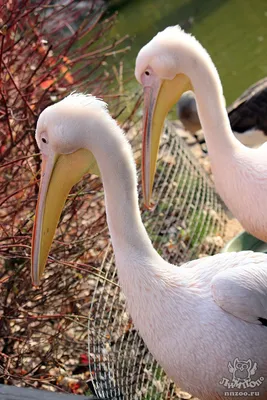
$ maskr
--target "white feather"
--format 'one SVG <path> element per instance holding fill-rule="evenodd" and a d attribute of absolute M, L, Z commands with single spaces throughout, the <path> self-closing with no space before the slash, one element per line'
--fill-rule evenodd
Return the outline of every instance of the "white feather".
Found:
<path fill-rule="evenodd" d="M 267 241 L 267 221 L 266 204 L 267 182 L 267 156 L 265 144 L 256 149 L 248 148 L 238 141 L 231 130 L 219 75 L 208 53 L 195 38 L 176 27 L 170 27 L 159 33 L 147 44 L 141 49 L 137 57 L 135 73 L 137 79 L 141 82 L 141 75 L 149 67 L 158 79 L 172 79 L 178 74 L 188 75 L 195 93 L 198 113 L 204 133 L 216 188 L 219 194 L 231 212 L 240 222 L 247 231 L 263 241 Z"/>
<path fill-rule="evenodd" d="M 251 360 L 258 365 L 255 380 L 262 376 L 266 378 L 258 389 L 260 395 L 255 398 L 262 400 L 266 398 L 267 384 L 267 327 L 255 323 L 258 317 L 266 317 L 266 294 L 267 290 L 266 277 L 267 255 L 256 255 L 252 252 L 227 253 L 192 261 L 180 267 L 165 262 L 154 249 L 142 223 L 138 204 L 136 170 L 131 149 L 122 131 L 113 121 L 106 110 L 100 113 L 95 111 L 102 107 L 98 100 L 86 97 L 80 95 L 71 97 L 45 110 L 40 116 L 36 135 L 39 143 L 45 121 L 49 148 L 56 143 L 58 153 L 65 151 L 65 138 L 68 137 L 68 150 L 84 147 L 93 152 L 99 165 L 104 186 L 108 223 L 115 255 L 119 278 L 134 323 L 152 353 L 164 368 L 169 376 L 184 389 L 204 400 L 224 399 L 225 389 L 220 383 L 225 376 L 229 376 L 228 364 L 233 363 L 234 359 Z M 240 301 L 248 289 L 249 293 L 246 304 Z M 237 280 L 237 272 L 241 280 Z M 65 107 L 68 103 L 67 113 Z"/>

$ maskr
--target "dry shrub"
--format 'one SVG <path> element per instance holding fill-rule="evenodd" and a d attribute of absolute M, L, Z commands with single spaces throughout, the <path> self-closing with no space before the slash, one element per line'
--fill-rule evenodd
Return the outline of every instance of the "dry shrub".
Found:
<path fill-rule="evenodd" d="M 87 385 L 68 379 L 76 368 L 78 363 L 86 364 L 87 340 L 87 320 L 92 290 L 83 278 L 89 274 L 98 274 L 97 270 L 108 242 L 108 237 L 100 180 L 88 176 L 74 188 L 67 201 L 53 245 L 45 280 L 39 288 L 32 288 L 30 276 L 30 251 L 34 212 L 37 198 L 41 158 L 34 138 L 35 126 L 39 113 L 48 105 L 59 100 L 75 89 L 102 97 L 110 103 L 113 116 L 119 117 L 126 99 L 122 97 L 123 67 L 120 58 L 127 48 L 126 38 L 113 39 L 108 35 L 116 17 L 104 18 L 104 9 L 101 0 L 81 2 L 71 0 L 64 2 L 48 0 L 30 1 L 9 0 L 0 6 L 0 201 L 0 383 L 34 386 L 78 393 L 86 392 Z M 128 112 L 122 123 L 128 129 L 132 126 L 137 103 L 132 112 Z"/>

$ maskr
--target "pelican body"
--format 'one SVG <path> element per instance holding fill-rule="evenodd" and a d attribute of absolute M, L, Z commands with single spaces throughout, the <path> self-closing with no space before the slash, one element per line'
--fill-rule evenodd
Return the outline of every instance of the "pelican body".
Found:
<path fill-rule="evenodd" d="M 199 119 L 195 97 L 193 92 L 189 90 L 183 94 L 177 104 L 177 115 L 179 119 L 182 123 L 185 129 L 195 135 L 197 131 L 201 130 L 201 124 Z"/>
<path fill-rule="evenodd" d="M 32 246 L 32 276 L 35 286 L 40 282 L 59 217 L 69 190 L 86 173 L 92 170 L 96 172 L 96 162 L 103 181 L 108 225 L 114 250 L 120 284 L 127 300 L 128 309 L 135 324 L 150 351 L 177 385 L 203 400 L 223 399 L 233 383 L 233 369 L 229 370 L 229 362 L 233 368 L 237 360 L 252 363 L 254 374 L 246 377 L 246 389 L 251 395 L 250 399 L 265 399 L 267 390 L 267 256 L 260 253 L 246 252 L 221 254 L 193 261 L 178 267 L 163 260 L 153 247 L 142 222 L 138 202 L 136 169 L 131 149 L 121 129 L 110 116 L 103 102 L 91 96 L 74 94 L 43 111 L 37 122 L 36 139 L 42 154 L 42 175 L 36 212 Z M 255 390 L 259 395 L 254 396 L 252 387 L 255 381 L 258 385 Z"/>
<path fill-rule="evenodd" d="M 258 147 L 267 141 L 267 78 L 263 78 L 251 86 L 237 99 L 227 109 L 229 119 L 232 131 L 238 140 L 246 146 L 251 147 Z M 195 97 L 193 91 L 188 91 L 183 94 L 177 105 L 177 115 L 183 124 L 186 130 L 190 131 L 194 136 L 199 129 L 201 129 L 201 124 L 199 119 Z"/>
<path fill-rule="evenodd" d="M 151 197 L 160 138 L 165 118 L 169 110 L 179 99 L 183 92 L 190 90 L 194 91 L 197 103 L 198 113 L 204 133 L 210 160 L 216 188 L 222 199 L 233 214 L 248 232 L 262 240 L 267 242 L 267 215 L 266 210 L 267 188 L 267 152 L 266 143 L 256 149 L 248 148 L 238 141 L 231 130 L 221 84 L 218 73 L 208 53 L 194 37 L 181 30 L 178 26 L 170 27 L 159 33 L 147 44 L 142 48 L 137 56 L 135 74 L 137 79 L 144 88 L 143 169 L 143 187 L 145 203 L 149 208 Z"/>

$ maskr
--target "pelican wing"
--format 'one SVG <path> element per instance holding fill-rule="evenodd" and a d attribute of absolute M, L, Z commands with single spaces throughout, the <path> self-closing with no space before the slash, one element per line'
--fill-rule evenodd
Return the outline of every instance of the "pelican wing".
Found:
<path fill-rule="evenodd" d="M 267 78 L 264 78 L 247 89 L 232 105 L 227 108 L 229 118 L 232 130 L 236 132 L 242 133 L 253 128 L 261 130 L 267 135 L 267 124 L 266 120 L 267 104 Z"/>
<path fill-rule="evenodd" d="M 251 323 L 267 325 L 267 259 L 265 254 L 259 253 L 252 253 L 243 265 L 238 265 L 232 268 L 228 268 L 216 274 L 211 281 L 211 289 L 213 298 L 215 301 L 221 308 L 234 316 Z"/>

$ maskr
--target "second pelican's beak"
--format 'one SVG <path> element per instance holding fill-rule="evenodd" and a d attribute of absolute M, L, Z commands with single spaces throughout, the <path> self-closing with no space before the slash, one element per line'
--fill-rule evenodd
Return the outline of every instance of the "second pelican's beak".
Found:
<path fill-rule="evenodd" d="M 96 162 L 91 152 L 85 149 L 81 149 L 69 154 L 64 154 L 60 155 L 56 154 L 44 155 L 42 157 L 41 180 L 37 204 L 33 231 L 32 244 L 32 280 L 34 285 L 38 285 L 46 264 L 47 259 L 54 235 L 61 213 L 68 195 L 72 187 L 79 182 L 83 175 L 89 172 L 99 174 Z"/>
<path fill-rule="evenodd" d="M 192 90 L 191 82 L 187 76 L 183 74 L 178 74 L 173 80 L 160 80 L 151 87 L 145 87 L 144 92 L 144 103 L 143 126 L 142 174 L 144 201 L 145 205 L 149 208 L 156 168 L 156 164 L 160 141 L 161 134 L 166 116 L 172 107 L 180 98 L 185 91 Z"/>

